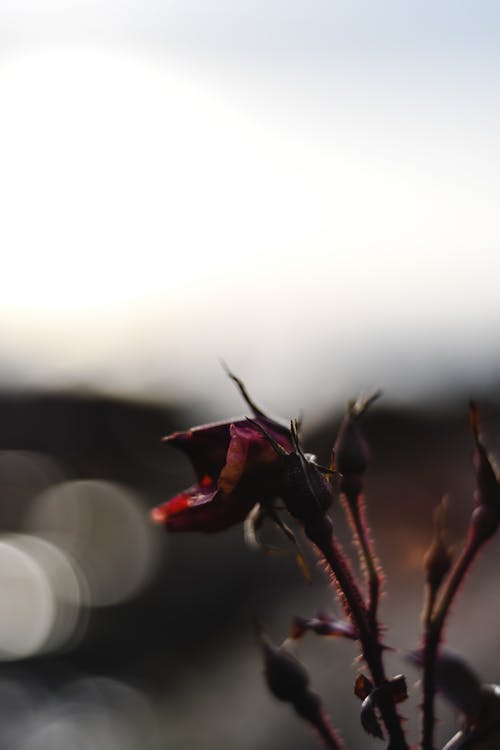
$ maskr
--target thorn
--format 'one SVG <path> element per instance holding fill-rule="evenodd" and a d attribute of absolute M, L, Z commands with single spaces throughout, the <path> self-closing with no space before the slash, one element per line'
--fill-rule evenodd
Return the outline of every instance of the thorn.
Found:
<path fill-rule="evenodd" d="M 268 419 L 267 415 L 258 407 L 250 396 L 244 384 L 229 368 L 223 359 L 219 358 L 220 363 L 227 375 L 236 385 L 241 395 L 256 417 L 262 417 Z"/>

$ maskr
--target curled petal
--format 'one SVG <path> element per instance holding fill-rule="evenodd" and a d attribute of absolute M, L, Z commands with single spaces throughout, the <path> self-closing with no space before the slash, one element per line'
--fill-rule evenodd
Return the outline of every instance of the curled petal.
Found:
<path fill-rule="evenodd" d="M 373 693 L 363 700 L 362 704 L 360 717 L 362 726 L 368 734 L 377 738 L 382 739 L 384 738 L 380 722 L 377 715 L 376 706 Z"/>
<path fill-rule="evenodd" d="M 260 503 L 256 503 L 252 508 L 245 519 L 244 524 L 244 539 L 249 548 L 256 550 L 265 549 L 267 548 L 261 543 L 257 533 L 263 522 L 264 518 L 264 513 Z"/>
<path fill-rule="evenodd" d="M 253 424 L 245 419 L 228 422 L 219 422 L 193 428 L 186 432 L 177 432 L 164 438 L 164 442 L 185 453 L 193 465 L 199 483 L 152 511 L 152 518 L 169 530 L 219 531 L 237 523 L 243 522 L 256 503 L 270 501 L 281 494 L 283 468 L 280 460 L 264 435 L 268 433 L 285 454 L 292 446 L 290 431 L 275 421 L 263 416 L 257 416 Z"/>
<path fill-rule="evenodd" d="M 183 452 L 190 459 L 199 481 L 204 475 L 217 476 L 225 464 L 228 451 L 232 437 L 231 428 L 237 430 L 242 436 L 247 435 L 249 439 L 256 437 L 258 430 L 252 428 L 252 433 L 245 432 L 249 429 L 249 421 L 245 419 L 238 419 L 230 421 L 217 422 L 195 427 L 185 432 L 175 432 L 163 438 L 162 442 Z M 291 447 L 291 443 L 289 430 L 273 420 L 265 418 L 260 418 L 254 421 L 260 426 L 288 451 Z"/>
<path fill-rule="evenodd" d="M 154 522 L 171 530 L 194 530 L 200 521 L 206 517 L 206 506 L 213 504 L 218 492 L 210 477 L 206 476 L 198 485 L 194 485 L 170 500 L 154 508 L 151 512 L 151 517 Z M 208 508 L 210 514 L 213 508 Z"/>
<path fill-rule="evenodd" d="M 292 630 L 292 638 L 297 639 L 301 637 L 308 631 L 312 631 L 319 635 L 335 637 L 343 637 L 355 640 L 357 636 L 351 624 L 345 621 L 342 621 L 330 616 L 322 614 L 318 614 L 315 618 L 309 618 L 295 617 L 293 621 Z"/>
<path fill-rule="evenodd" d="M 188 457 L 192 464 L 198 480 L 202 479 L 205 475 L 216 476 L 224 464 L 230 441 L 230 422 L 219 422 L 193 428 L 184 432 L 176 432 L 163 438 L 161 442 L 174 447 L 182 452 Z"/>
<path fill-rule="evenodd" d="M 209 476 L 205 476 L 199 484 L 195 485 L 152 510 L 151 517 L 154 522 L 163 526 L 167 531 L 198 531 L 210 533 L 217 532 L 244 521 L 254 503 L 250 496 L 240 496 L 226 495 L 217 488 L 214 482 Z"/>
<path fill-rule="evenodd" d="M 361 672 L 357 677 L 355 682 L 354 689 L 354 694 L 362 701 L 366 699 L 370 694 L 373 690 L 374 686 L 370 679 Z"/>
<path fill-rule="evenodd" d="M 219 489 L 228 494 L 234 491 L 240 480 L 245 470 L 252 437 L 247 431 L 232 424 L 230 427 L 230 443 L 227 451 L 225 464 L 220 473 L 218 480 L 218 485 Z"/>
<path fill-rule="evenodd" d="M 374 687 L 368 678 L 360 674 L 356 681 L 354 691 L 357 697 L 362 700 L 360 719 L 363 727 L 367 733 L 378 738 L 383 739 L 383 734 L 381 724 L 379 720 L 379 708 L 380 702 L 383 696 L 388 697 L 396 704 L 406 700 L 408 696 L 406 682 L 404 675 L 398 675 L 387 682 L 378 687 Z"/>
<path fill-rule="evenodd" d="M 274 451 L 267 441 L 259 431 L 246 422 L 243 426 L 236 424 L 230 425 L 230 442 L 226 456 L 226 461 L 221 470 L 218 481 L 218 486 L 221 491 L 227 494 L 233 493 L 238 488 L 246 493 L 253 492 L 259 496 L 254 498 L 262 500 L 279 494 L 282 472 L 281 466 Z"/>

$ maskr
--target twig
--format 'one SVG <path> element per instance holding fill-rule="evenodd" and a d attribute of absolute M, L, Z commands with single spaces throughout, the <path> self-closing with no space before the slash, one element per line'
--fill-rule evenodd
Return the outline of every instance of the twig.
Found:
<path fill-rule="evenodd" d="M 373 628 L 368 612 L 342 549 L 332 534 L 328 535 L 324 533 L 319 534 L 305 525 L 306 534 L 320 551 L 332 572 L 341 592 L 344 607 L 354 626 L 357 630 L 364 659 L 370 671 L 375 687 L 384 688 L 388 683 L 383 662 L 382 654 L 384 649 L 379 637 L 378 628 Z M 378 707 L 389 736 L 391 750 L 408 750 L 408 746 L 402 727 L 402 720 L 397 711 L 389 691 L 381 689 L 379 694 Z"/>
<path fill-rule="evenodd" d="M 371 623 L 375 627 L 381 587 L 381 576 L 379 563 L 366 519 L 366 511 L 364 497 L 359 491 L 344 492 L 346 511 L 357 542 L 362 566 L 365 572 L 368 586 L 368 612 Z"/>
<path fill-rule="evenodd" d="M 500 520 L 500 485 L 481 436 L 479 414 L 476 404 L 471 403 L 469 413 L 475 448 L 474 459 L 477 486 L 475 494 L 476 505 L 470 521 L 465 546 L 452 569 L 443 591 L 435 606 L 433 601 L 427 603 L 427 608 L 424 637 L 423 664 L 423 705 L 422 750 L 434 750 L 434 734 L 435 718 L 434 703 L 436 688 L 436 663 L 444 625 L 453 602 L 460 587 L 478 554 L 487 541 L 496 533 Z"/>

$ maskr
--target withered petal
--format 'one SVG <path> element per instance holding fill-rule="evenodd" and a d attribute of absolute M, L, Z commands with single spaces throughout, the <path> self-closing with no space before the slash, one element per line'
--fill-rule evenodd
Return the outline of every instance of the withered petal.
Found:
<path fill-rule="evenodd" d="M 248 419 L 239 418 L 234 420 L 210 423 L 206 425 L 196 426 L 185 432 L 176 432 L 163 438 L 162 442 L 172 446 L 185 454 L 191 462 L 199 481 L 206 475 L 217 477 L 224 467 L 231 440 L 230 430 L 232 425 L 239 430 L 245 431 L 249 429 Z M 287 448 L 291 449 L 290 434 L 288 428 L 270 419 L 259 417 L 256 421 L 264 427 L 268 433 Z M 257 434 L 255 430 L 253 434 Z"/>
<path fill-rule="evenodd" d="M 167 527 L 180 521 L 182 525 L 183 518 L 189 519 L 191 511 L 201 506 L 204 506 L 213 501 L 217 493 L 217 489 L 213 486 L 213 481 L 207 476 L 200 484 L 194 485 L 167 501 L 152 509 L 151 513 L 151 517 L 154 522 Z"/>
<path fill-rule="evenodd" d="M 278 461 L 275 454 L 259 430 L 249 424 L 247 418 L 213 423 L 193 428 L 185 432 L 177 432 L 164 438 L 164 442 L 185 453 L 194 467 L 198 483 L 152 511 L 152 519 L 171 531 L 219 531 L 237 523 L 243 522 L 255 503 L 278 493 L 281 466 L 277 472 Z M 272 420 L 258 417 L 257 421 L 287 450 L 291 450 L 290 430 Z"/>
<path fill-rule="evenodd" d="M 230 428 L 231 422 L 218 422 L 195 427 L 185 432 L 176 432 L 163 438 L 162 442 L 179 450 L 187 456 L 192 464 L 198 480 L 202 479 L 204 475 L 217 476 L 225 462 L 226 455 L 230 441 Z M 238 422 L 243 423 L 244 419 Z"/>
<path fill-rule="evenodd" d="M 244 472 L 250 447 L 250 443 L 253 437 L 248 431 L 233 424 L 230 427 L 230 442 L 226 456 L 226 461 L 220 473 L 218 481 L 218 486 L 220 490 L 227 494 L 233 492 Z"/>

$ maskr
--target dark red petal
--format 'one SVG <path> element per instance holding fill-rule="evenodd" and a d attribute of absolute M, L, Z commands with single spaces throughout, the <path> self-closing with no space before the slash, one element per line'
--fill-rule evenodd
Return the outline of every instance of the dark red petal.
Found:
<path fill-rule="evenodd" d="M 207 476 L 201 483 L 190 488 L 152 510 L 151 515 L 152 520 L 169 531 L 198 531 L 210 533 L 219 531 L 241 522 L 246 518 L 255 501 L 248 496 L 235 493 L 230 495 L 226 495 L 215 488 L 212 481 Z"/>
<path fill-rule="evenodd" d="M 162 440 L 184 452 L 191 461 L 196 472 L 198 483 L 152 511 L 153 520 L 171 530 L 217 531 L 243 521 L 257 501 L 277 494 L 280 488 L 280 477 L 281 467 L 275 453 L 259 430 L 246 419 L 240 419 L 228 422 L 219 422 L 193 428 L 186 432 L 176 432 Z M 260 417 L 256 421 L 286 450 L 292 450 L 290 430 L 272 420 Z"/>
<path fill-rule="evenodd" d="M 164 438 L 162 442 L 171 445 L 186 454 L 192 463 L 198 480 L 207 475 L 217 478 L 226 462 L 226 458 L 231 439 L 230 432 L 231 425 L 248 431 L 249 427 L 248 419 L 239 419 L 194 427 L 187 432 L 176 432 Z M 289 429 L 272 420 L 259 417 L 258 421 L 270 435 L 287 449 L 291 450 L 291 443 Z"/>
<path fill-rule="evenodd" d="M 164 438 L 163 442 L 176 448 L 185 454 L 191 461 L 198 480 L 202 479 L 204 475 L 217 476 L 225 462 L 226 455 L 230 440 L 230 435 L 229 431 L 231 422 L 221 422 L 195 427 L 185 432 L 176 432 Z"/>
<path fill-rule="evenodd" d="M 154 522 L 160 525 L 164 525 L 170 517 L 181 513 L 189 507 L 189 501 L 188 503 L 189 493 L 181 493 L 169 501 L 155 507 L 151 511 L 151 517 Z"/>
<path fill-rule="evenodd" d="M 203 478 L 202 482 L 198 485 L 194 485 L 166 502 L 159 505 L 151 511 L 151 517 L 155 523 L 166 525 L 173 519 L 184 514 L 189 510 L 211 502 L 217 492 L 211 479 L 208 476 Z"/>
<path fill-rule="evenodd" d="M 226 455 L 226 461 L 220 472 L 218 480 L 218 486 L 220 490 L 226 494 L 233 493 L 244 473 L 247 462 L 252 436 L 247 434 L 241 429 L 232 424 L 230 428 L 230 432 L 231 440 Z"/>
<path fill-rule="evenodd" d="M 295 617 L 293 621 L 292 630 L 292 638 L 299 638 L 303 636 L 306 631 L 312 631 L 319 635 L 338 637 L 343 637 L 354 640 L 358 637 L 351 624 L 345 621 L 326 615 L 318 614 L 317 617 L 309 618 Z"/>

